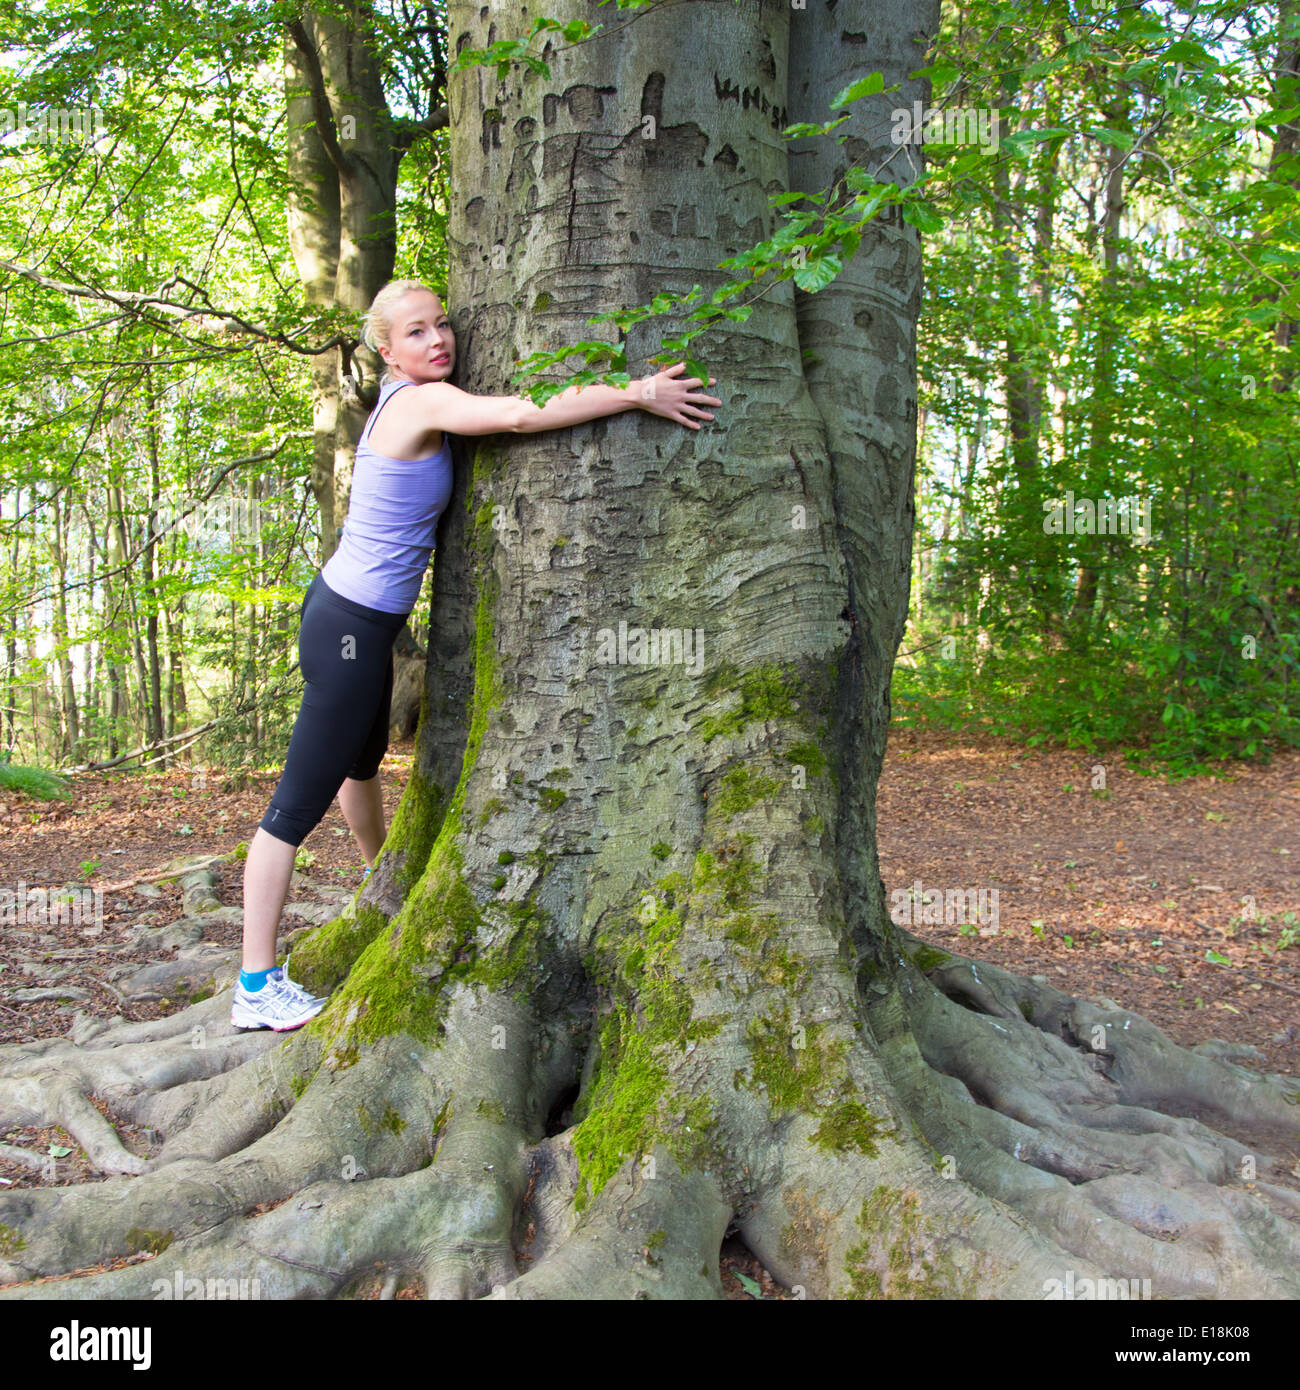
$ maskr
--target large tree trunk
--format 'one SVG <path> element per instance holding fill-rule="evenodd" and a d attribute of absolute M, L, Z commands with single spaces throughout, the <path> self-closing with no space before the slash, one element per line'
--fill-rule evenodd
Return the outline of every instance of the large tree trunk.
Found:
<path fill-rule="evenodd" d="M 93 1276 L 10 1289 L 8 1298 L 138 1297 L 160 1278 L 256 1276 L 264 1297 L 339 1296 L 380 1271 L 418 1276 L 432 1297 L 719 1297 L 719 1244 L 732 1223 L 777 1278 L 813 1297 L 1044 1296 L 1051 1279 L 1150 1277 L 1155 1296 L 1295 1294 L 1298 1200 L 1258 1146 L 1295 1137 L 1289 1078 L 1265 1079 L 1176 1049 L 1141 1018 L 930 949 L 888 919 L 875 849 L 875 786 L 885 745 L 890 669 L 904 620 L 911 532 L 919 253 L 914 232 L 898 222 L 877 225 L 836 284 L 806 300 L 783 281 L 705 349 L 727 408 L 699 433 L 631 413 L 572 430 L 481 441 L 461 466 L 438 546 L 434 617 L 417 763 L 379 864 L 353 908 L 293 947 L 294 972 L 331 1003 L 290 1040 L 229 1034 L 226 992 L 167 1021 L 111 1028 L 84 1044 L 4 1050 L 0 1122 L 58 1112 L 107 1171 L 140 1174 L 91 1187 L 0 1194 L 0 1280 L 71 1270 L 169 1237 L 156 1259 Z M 616 34 L 554 54 L 552 84 L 470 70 L 452 84 L 456 199 L 452 299 L 468 389 L 502 391 L 512 362 L 535 347 L 590 336 L 584 317 L 668 287 L 715 286 L 718 260 L 771 228 L 770 192 L 821 185 L 845 159 L 873 165 L 887 154 L 879 100 L 804 162 L 789 160 L 775 130 L 824 115 L 830 95 L 872 66 L 910 103 L 934 6 L 882 0 L 852 32 L 829 9 L 750 5 L 653 8 Z M 622 660 L 621 623 L 704 634 L 700 665 Z M 517 33 L 517 8 L 454 4 L 452 49 Z M 83 1092 L 166 1135 L 162 1154 L 145 1164 L 123 1152 Z M 628 352 L 639 368 L 657 339 L 636 328 Z"/>

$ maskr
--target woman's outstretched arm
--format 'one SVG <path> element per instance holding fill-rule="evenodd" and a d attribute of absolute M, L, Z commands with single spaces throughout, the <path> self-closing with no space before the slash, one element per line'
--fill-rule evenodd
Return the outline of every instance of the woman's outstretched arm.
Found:
<path fill-rule="evenodd" d="M 412 393 L 429 428 L 467 436 L 506 432 L 531 433 L 576 425 L 638 407 L 698 430 L 700 422 L 714 419 L 704 406 L 721 406 L 722 400 L 703 394 L 701 379 L 679 377 L 685 363 L 679 363 L 653 376 L 633 381 L 621 388 L 597 384 L 570 387 L 540 407 L 523 397 L 473 395 L 444 382 L 424 383 Z"/>

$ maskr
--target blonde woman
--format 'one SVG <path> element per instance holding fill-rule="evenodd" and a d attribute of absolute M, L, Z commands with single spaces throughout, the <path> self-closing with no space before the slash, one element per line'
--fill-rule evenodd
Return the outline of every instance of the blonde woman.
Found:
<path fill-rule="evenodd" d="M 370 868 L 386 836 L 378 770 L 386 748 L 393 675 L 392 647 L 417 598 L 434 543 L 436 524 L 452 493 L 452 461 L 446 434 L 531 433 L 572 426 L 637 407 L 695 429 L 714 416 L 703 408 L 723 402 L 701 393 L 702 381 L 680 377 L 684 362 L 624 388 L 596 385 L 569 388 L 540 407 L 519 396 L 475 396 L 450 385 L 457 347 L 441 298 L 419 281 L 398 279 L 379 291 L 366 318 L 366 340 L 388 365 L 377 402 L 357 446 L 349 512 L 338 549 L 311 583 L 300 610 L 299 653 L 305 688 L 280 781 L 251 843 L 244 873 L 243 966 L 231 1008 L 234 1028 L 288 1031 L 307 1023 L 327 1002 L 306 992 L 275 965 L 277 932 L 298 846 L 323 818 L 335 796 Z"/>

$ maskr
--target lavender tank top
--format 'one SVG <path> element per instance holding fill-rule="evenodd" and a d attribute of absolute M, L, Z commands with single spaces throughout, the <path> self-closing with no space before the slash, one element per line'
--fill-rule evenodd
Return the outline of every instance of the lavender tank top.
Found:
<path fill-rule="evenodd" d="M 442 448 L 435 455 L 415 461 L 396 460 L 376 453 L 368 443 L 373 424 L 392 394 L 411 382 L 389 382 L 382 386 L 379 399 L 368 420 L 357 446 L 349 511 L 338 547 L 321 571 L 328 587 L 349 600 L 384 612 L 409 614 L 415 605 L 434 544 L 436 524 L 452 493 L 453 473 L 449 441 L 445 431 Z"/>

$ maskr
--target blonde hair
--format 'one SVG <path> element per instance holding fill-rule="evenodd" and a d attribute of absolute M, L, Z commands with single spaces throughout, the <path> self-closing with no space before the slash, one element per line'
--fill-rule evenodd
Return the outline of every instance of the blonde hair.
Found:
<path fill-rule="evenodd" d="M 411 292 L 426 292 L 443 301 L 439 292 L 422 282 L 414 279 L 398 279 L 388 283 L 377 293 L 365 317 L 363 328 L 363 340 L 374 352 L 390 344 L 392 312 L 397 303 Z M 390 375 L 386 370 L 383 380 L 388 380 Z"/>

